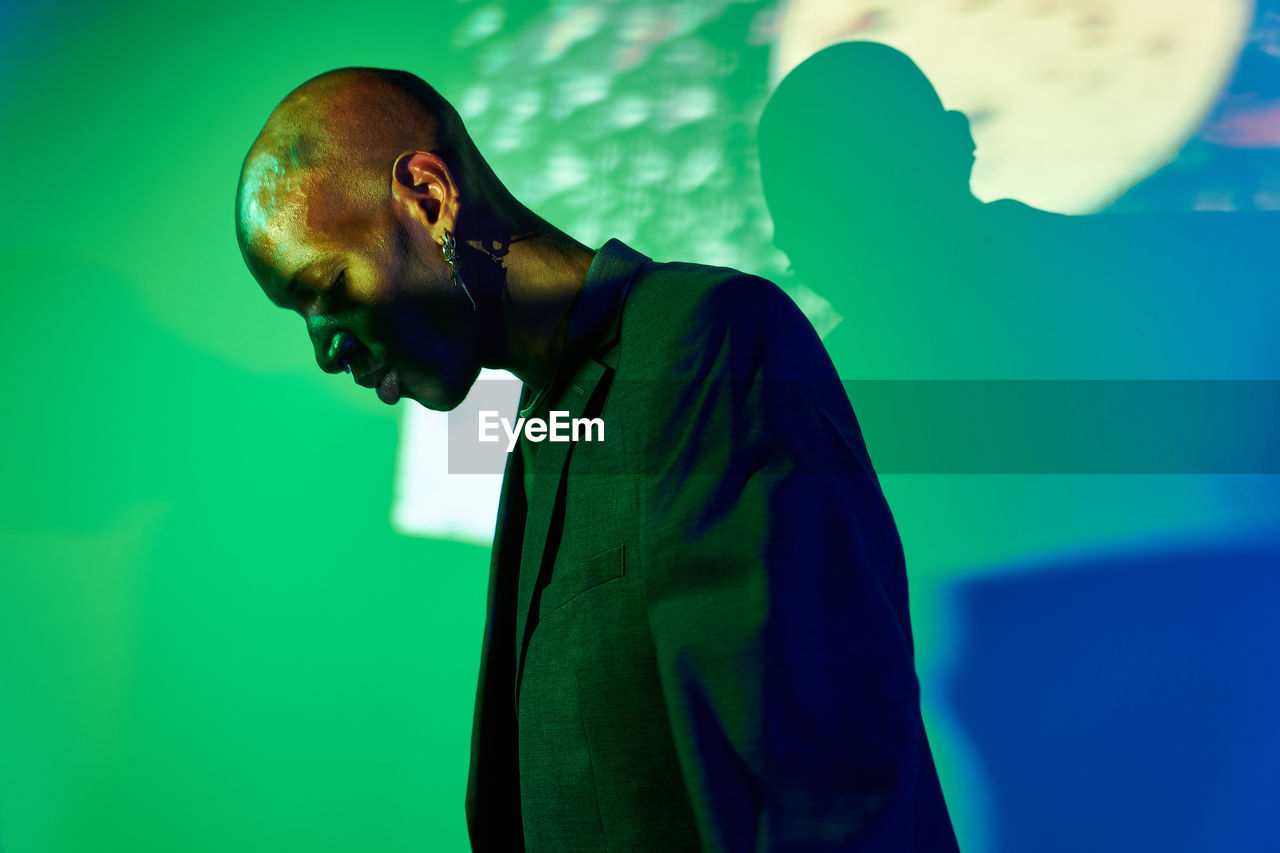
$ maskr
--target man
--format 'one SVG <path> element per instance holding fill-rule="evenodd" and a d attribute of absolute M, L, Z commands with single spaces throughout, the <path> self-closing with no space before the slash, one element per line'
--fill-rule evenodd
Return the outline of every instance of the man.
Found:
<path fill-rule="evenodd" d="M 244 162 L 237 199 L 237 231 L 247 264 L 272 302 L 303 315 L 322 370 L 348 370 L 389 404 L 404 396 L 440 411 L 458 406 L 482 366 L 509 369 L 523 380 L 522 412 L 602 418 L 607 440 L 536 445 L 526 440 L 509 458 L 495 538 L 467 801 L 471 841 L 476 850 L 952 850 L 954 840 L 920 718 L 900 544 L 844 393 L 815 334 L 791 302 L 772 284 L 728 270 L 653 262 L 615 240 L 593 253 L 512 199 L 484 162 L 453 109 L 423 81 L 401 72 L 346 68 L 309 81 L 279 104 Z"/>

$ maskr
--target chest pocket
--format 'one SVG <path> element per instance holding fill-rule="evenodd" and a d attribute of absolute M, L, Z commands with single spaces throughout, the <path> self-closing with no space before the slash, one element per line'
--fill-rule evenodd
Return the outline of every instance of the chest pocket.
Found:
<path fill-rule="evenodd" d="M 582 594 L 603 584 L 624 576 L 625 570 L 624 546 L 620 544 L 586 559 L 561 565 L 557 564 L 552 577 L 542 592 L 539 608 L 539 619 L 544 618 Z"/>

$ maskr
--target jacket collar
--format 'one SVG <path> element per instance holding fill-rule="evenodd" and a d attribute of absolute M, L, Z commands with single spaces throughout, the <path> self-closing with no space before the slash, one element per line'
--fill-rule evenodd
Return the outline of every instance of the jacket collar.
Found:
<path fill-rule="evenodd" d="M 599 355 L 613 347 L 617 339 L 622 305 L 636 270 L 650 259 L 616 239 L 611 239 L 597 251 L 588 270 L 570 320 L 559 374 L 574 371 L 583 358 L 589 355 Z"/>

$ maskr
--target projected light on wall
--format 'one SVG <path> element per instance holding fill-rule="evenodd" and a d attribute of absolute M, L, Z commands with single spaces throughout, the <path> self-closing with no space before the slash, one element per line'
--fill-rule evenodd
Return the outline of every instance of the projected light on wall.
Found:
<path fill-rule="evenodd" d="M 782 12 L 772 75 L 776 80 L 817 50 L 837 42 L 857 39 L 883 42 L 908 53 L 932 80 L 946 106 L 968 114 L 978 149 L 972 187 L 981 199 L 1015 198 L 1041 208 L 1068 214 L 1096 210 L 1171 159 L 1210 112 L 1235 63 L 1247 35 L 1253 3 L 1248 0 L 925 0 L 891 3 L 868 0 L 789 0 Z"/>
<path fill-rule="evenodd" d="M 772 226 L 759 185 L 754 129 L 772 87 L 786 71 L 828 44 L 851 39 L 881 41 L 910 53 L 934 81 L 946 105 L 969 115 L 978 148 L 973 187 L 981 199 L 1008 197 L 1059 212 L 1082 213 L 1103 207 L 1178 155 L 1188 140 L 1218 147 L 1183 159 L 1222 166 L 1229 147 L 1271 139 L 1274 104 L 1221 94 L 1243 49 L 1269 50 L 1277 41 L 1247 0 L 920 0 L 890 4 L 861 0 L 725 1 L 648 5 L 569 2 L 531 11 L 492 3 L 476 7 L 452 35 L 457 64 L 475 68 L 463 90 L 451 93 L 477 142 L 513 192 L 544 217 L 591 246 L 615 236 L 661 260 L 690 260 L 731 266 L 772 278 L 789 291 L 822 334 L 840 320 L 825 300 L 789 274 L 787 259 L 772 246 Z M 500 477 L 459 479 L 445 475 L 444 416 L 405 406 L 393 517 L 401 532 L 489 543 Z M 1183 183 L 1159 197 L 1179 199 L 1170 209 L 1239 205 Z M 1265 167 L 1248 193 L 1260 208 L 1277 197 L 1275 168 Z M 1129 193 L 1126 209 L 1143 209 L 1151 197 Z"/>

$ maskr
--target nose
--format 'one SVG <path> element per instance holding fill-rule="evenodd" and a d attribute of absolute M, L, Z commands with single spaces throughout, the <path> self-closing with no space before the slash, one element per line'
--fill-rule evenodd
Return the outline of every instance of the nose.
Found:
<path fill-rule="evenodd" d="M 352 335 L 342 330 L 332 318 L 317 313 L 305 317 L 308 334 L 312 342 L 317 363 L 322 370 L 328 373 L 343 372 L 346 368 L 345 356 L 354 342 Z"/>

